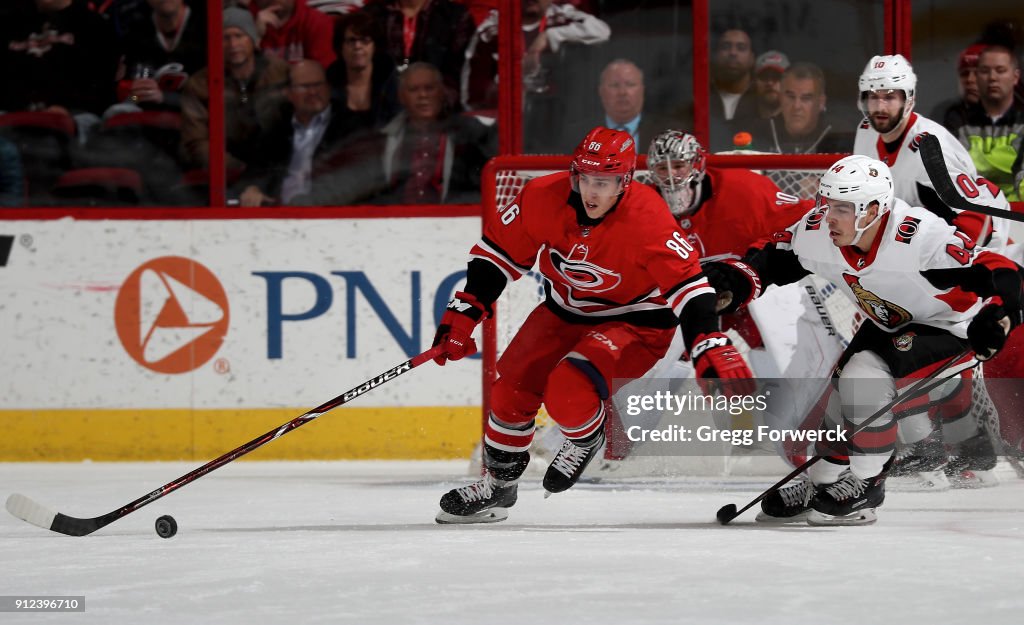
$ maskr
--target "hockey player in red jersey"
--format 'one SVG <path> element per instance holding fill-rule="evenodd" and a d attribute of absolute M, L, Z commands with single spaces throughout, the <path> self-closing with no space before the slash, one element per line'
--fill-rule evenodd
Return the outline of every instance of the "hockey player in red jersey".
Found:
<path fill-rule="evenodd" d="M 654 185 L 668 204 L 670 211 L 704 260 L 731 255 L 739 258 L 755 242 L 796 222 L 813 207 L 813 203 L 782 192 L 769 178 L 745 169 L 708 167 L 706 152 L 694 136 L 679 130 L 670 129 L 663 132 L 651 142 L 647 156 L 647 164 L 653 176 Z"/>
<path fill-rule="evenodd" d="M 604 441 L 605 400 L 610 396 L 614 379 L 641 377 L 663 354 L 680 328 L 701 379 L 719 378 L 724 392 L 743 394 L 753 391 L 752 373 L 716 323 L 716 294 L 701 271 L 697 254 L 651 188 L 632 183 L 637 155 L 630 134 L 598 126 L 587 134 L 575 152 L 570 171 L 533 179 L 497 217 L 486 222 L 483 237 L 471 250 L 465 290 L 454 294 L 433 342 L 444 347 L 439 364 L 474 353 L 473 329 L 487 316 L 507 283 L 524 275 L 537 260 L 546 286 L 546 300 L 531 313 L 497 363 L 498 378 L 492 390 L 492 410 L 485 428 L 483 451 L 485 471 L 481 481 L 449 492 L 440 499 L 439 523 L 469 523 L 502 521 L 517 498 L 517 482 L 528 464 L 535 416 L 542 403 L 567 439 L 547 470 L 542 484 L 549 493 L 561 492 L 573 486 Z"/>
<path fill-rule="evenodd" d="M 922 161 L 919 138 L 925 134 L 934 135 L 938 140 L 949 175 L 958 190 L 973 203 L 1009 211 L 1009 203 L 999 188 L 979 175 L 967 149 L 942 125 L 914 112 L 916 97 L 916 76 L 910 63 L 901 55 L 874 56 L 867 64 L 859 79 L 859 105 L 865 117 L 856 133 L 853 152 L 881 160 L 890 167 L 895 183 L 895 196 L 911 205 L 927 208 L 983 245 L 1001 253 L 1007 252 L 1009 220 L 968 212 L 958 212 L 946 206 L 938 197 Z M 892 474 L 906 477 L 921 488 L 940 490 L 951 486 L 972 488 L 995 485 L 998 481 L 992 470 L 996 464 L 996 455 L 985 423 L 1000 420 L 990 400 L 970 406 L 974 426 L 954 428 L 942 436 L 943 424 L 930 422 L 927 414 L 919 413 L 901 422 L 900 438 L 902 446 Z M 1009 377 L 1024 377 L 1024 360 L 1017 355 L 1024 349 L 1024 333 L 1018 333 L 996 361 L 985 365 L 985 371 Z M 1002 417 L 1006 419 L 1019 418 L 1011 412 Z M 960 411 L 954 405 L 943 412 Z"/>
<path fill-rule="evenodd" d="M 1005 345 L 1009 332 L 1021 324 L 1021 268 L 1005 257 L 976 246 L 973 240 L 929 211 L 895 199 L 892 176 L 885 163 L 859 154 L 839 160 L 821 179 L 819 207 L 801 221 L 751 250 L 742 260 L 711 263 L 704 268 L 715 289 L 732 297 L 730 308 L 747 303 L 770 284 L 789 283 L 813 272 L 830 280 L 864 311 L 870 321 L 862 325 L 841 358 L 834 377 L 836 389 L 826 415 L 827 426 L 841 425 L 850 433 L 895 396 L 897 387 L 909 379 L 927 376 L 942 362 L 970 348 L 975 352 L 961 358 L 945 372 L 961 376 L 945 385 L 955 387 L 970 379 L 970 369 L 976 360 L 988 360 Z M 875 510 L 884 501 L 885 482 L 896 444 L 896 422 L 891 411 L 848 440 L 844 448 L 820 446 L 817 452 L 825 457 L 809 469 L 809 479 L 793 483 L 762 500 L 761 521 L 782 522 L 806 518 L 810 524 L 857 525 L 876 521 Z"/>

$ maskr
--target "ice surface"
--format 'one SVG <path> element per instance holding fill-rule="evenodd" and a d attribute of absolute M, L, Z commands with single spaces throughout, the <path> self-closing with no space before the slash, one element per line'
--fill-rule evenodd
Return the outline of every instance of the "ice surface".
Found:
<path fill-rule="evenodd" d="M 504 624 L 781 623 L 1013 624 L 1024 622 L 1021 570 L 1024 565 L 1024 483 L 1003 471 L 1004 485 L 987 490 L 920 493 L 890 491 L 877 525 L 857 528 L 763 527 L 754 524 L 752 510 L 724 528 L 713 521 L 716 510 L 728 502 L 743 505 L 774 479 L 671 480 L 581 485 L 544 501 L 536 477 L 520 489 L 520 500 L 505 523 L 482 526 L 439 526 L 432 522 L 441 493 L 465 482 L 466 462 L 377 462 L 287 463 L 236 462 L 84 538 L 72 538 L 48 532 L 0 512 L 0 595 L 85 595 L 85 614 L 0 614 L 0 623 L 207 624 L 215 623 Z M 17 491 L 67 515 L 90 517 L 106 513 L 193 469 L 201 463 L 92 464 L 29 464 L 0 464 L 0 500 Z M 164 540 L 155 535 L 154 520 L 163 513 L 175 516 L 178 536 Z"/>

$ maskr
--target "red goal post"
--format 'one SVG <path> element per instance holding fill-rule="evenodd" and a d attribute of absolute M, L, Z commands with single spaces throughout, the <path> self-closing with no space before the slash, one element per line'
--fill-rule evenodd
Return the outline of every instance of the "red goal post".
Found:
<path fill-rule="evenodd" d="M 767 175 L 779 186 L 781 191 L 803 198 L 813 197 L 820 175 L 843 154 L 787 155 L 743 153 L 709 155 L 708 166 L 714 168 L 745 168 Z M 483 323 L 483 415 L 485 420 L 489 410 L 491 385 L 496 378 L 496 363 L 501 352 L 530 310 L 542 300 L 542 293 L 539 281 L 530 282 L 532 276 L 526 276 L 513 285 L 509 285 L 496 306 L 495 316 Z M 483 170 L 481 185 L 483 223 L 496 218 L 529 179 L 568 169 L 572 156 L 521 156 L 500 156 L 491 160 Z M 650 180 L 650 174 L 646 167 L 646 157 L 641 156 L 635 179 L 644 184 Z"/>

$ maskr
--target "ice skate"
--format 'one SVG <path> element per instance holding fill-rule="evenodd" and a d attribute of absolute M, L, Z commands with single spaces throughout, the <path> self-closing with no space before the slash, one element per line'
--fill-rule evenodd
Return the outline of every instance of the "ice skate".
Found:
<path fill-rule="evenodd" d="M 801 476 L 788 485 L 770 494 L 761 501 L 761 509 L 755 520 L 760 523 L 781 524 L 800 522 L 805 521 L 810 511 L 809 503 L 816 490 L 812 482 L 805 476 Z"/>
<path fill-rule="evenodd" d="M 874 523 L 877 519 L 876 508 L 884 503 L 886 471 L 884 470 L 877 476 L 867 479 L 861 479 L 847 469 L 842 473 L 837 481 L 820 489 L 810 501 L 811 510 L 806 517 L 809 525 L 828 526 L 865 525 Z"/>
<path fill-rule="evenodd" d="M 994 472 L 997 462 L 996 452 L 990 439 L 986 433 L 982 432 L 956 446 L 956 455 L 950 456 L 949 461 L 945 468 L 945 473 L 950 483 L 953 488 L 983 488 L 997 486 L 1000 481 Z"/>
<path fill-rule="evenodd" d="M 458 524 L 491 523 L 505 520 L 508 516 L 508 511 L 517 501 L 518 480 L 528 465 L 530 456 L 528 452 L 507 452 L 485 445 L 484 450 L 486 469 L 482 478 L 476 482 L 467 486 L 456 488 L 443 495 L 440 501 L 440 511 L 434 519 L 438 524 Z"/>
<path fill-rule="evenodd" d="M 440 499 L 441 510 L 435 519 L 438 524 L 458 524 L 491 523 L 505 520 L 508 516 L 508 509 L 517 502 L 517 482 L 499 482 L 488 471 L 481 480 L 467 486 L 451 490 Z"/>
<path fill-rule="evenodd" d="M 940 440 L 930 437 L 898 450 L 890 476 L 894 478 L 894 485 L 899 485 L 901 490 L 924 491 L 943 491 L 952 487 L 945 471 L 948 461 L 946 449 Z"/>
<path fill-rule="evenodd" d="M 598 456 L 604 439 L 604 434 L 602 430 L 589 445 L 582 447 L 570 440 L 566 440 L 546 471 L 543 481 L 543 486 L 546 491 L 545 497 L 568 490 L 577 482 L 590 462 Z"/>

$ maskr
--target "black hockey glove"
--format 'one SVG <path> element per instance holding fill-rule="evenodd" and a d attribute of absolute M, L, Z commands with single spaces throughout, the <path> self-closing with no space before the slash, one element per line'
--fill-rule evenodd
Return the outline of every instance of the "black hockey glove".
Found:
<path fill-rule="evenodd" d="M 702 264 L 702 269 L 710 284 L 718 294 L 718 300 L 716 306 L 716 312 L 720 314 L 732 313 L 759 296 L 762 290 L 760 278 L 757 273 L 749 264 L 733 259 L 728 259 L 721 261 L 713 261 Z"/>
<path fill-rule="evenodd" d="M 982 308 L 969 325 L 967 329 L 967 338 L 978 360 L 984 361 L 993 357 L 1002 349 L 1006 342 L 1007 336 L 1012 329 L 1021 323 L 1021 311 L 1009 312 L 1000 304 L 989 304 Z"/>

